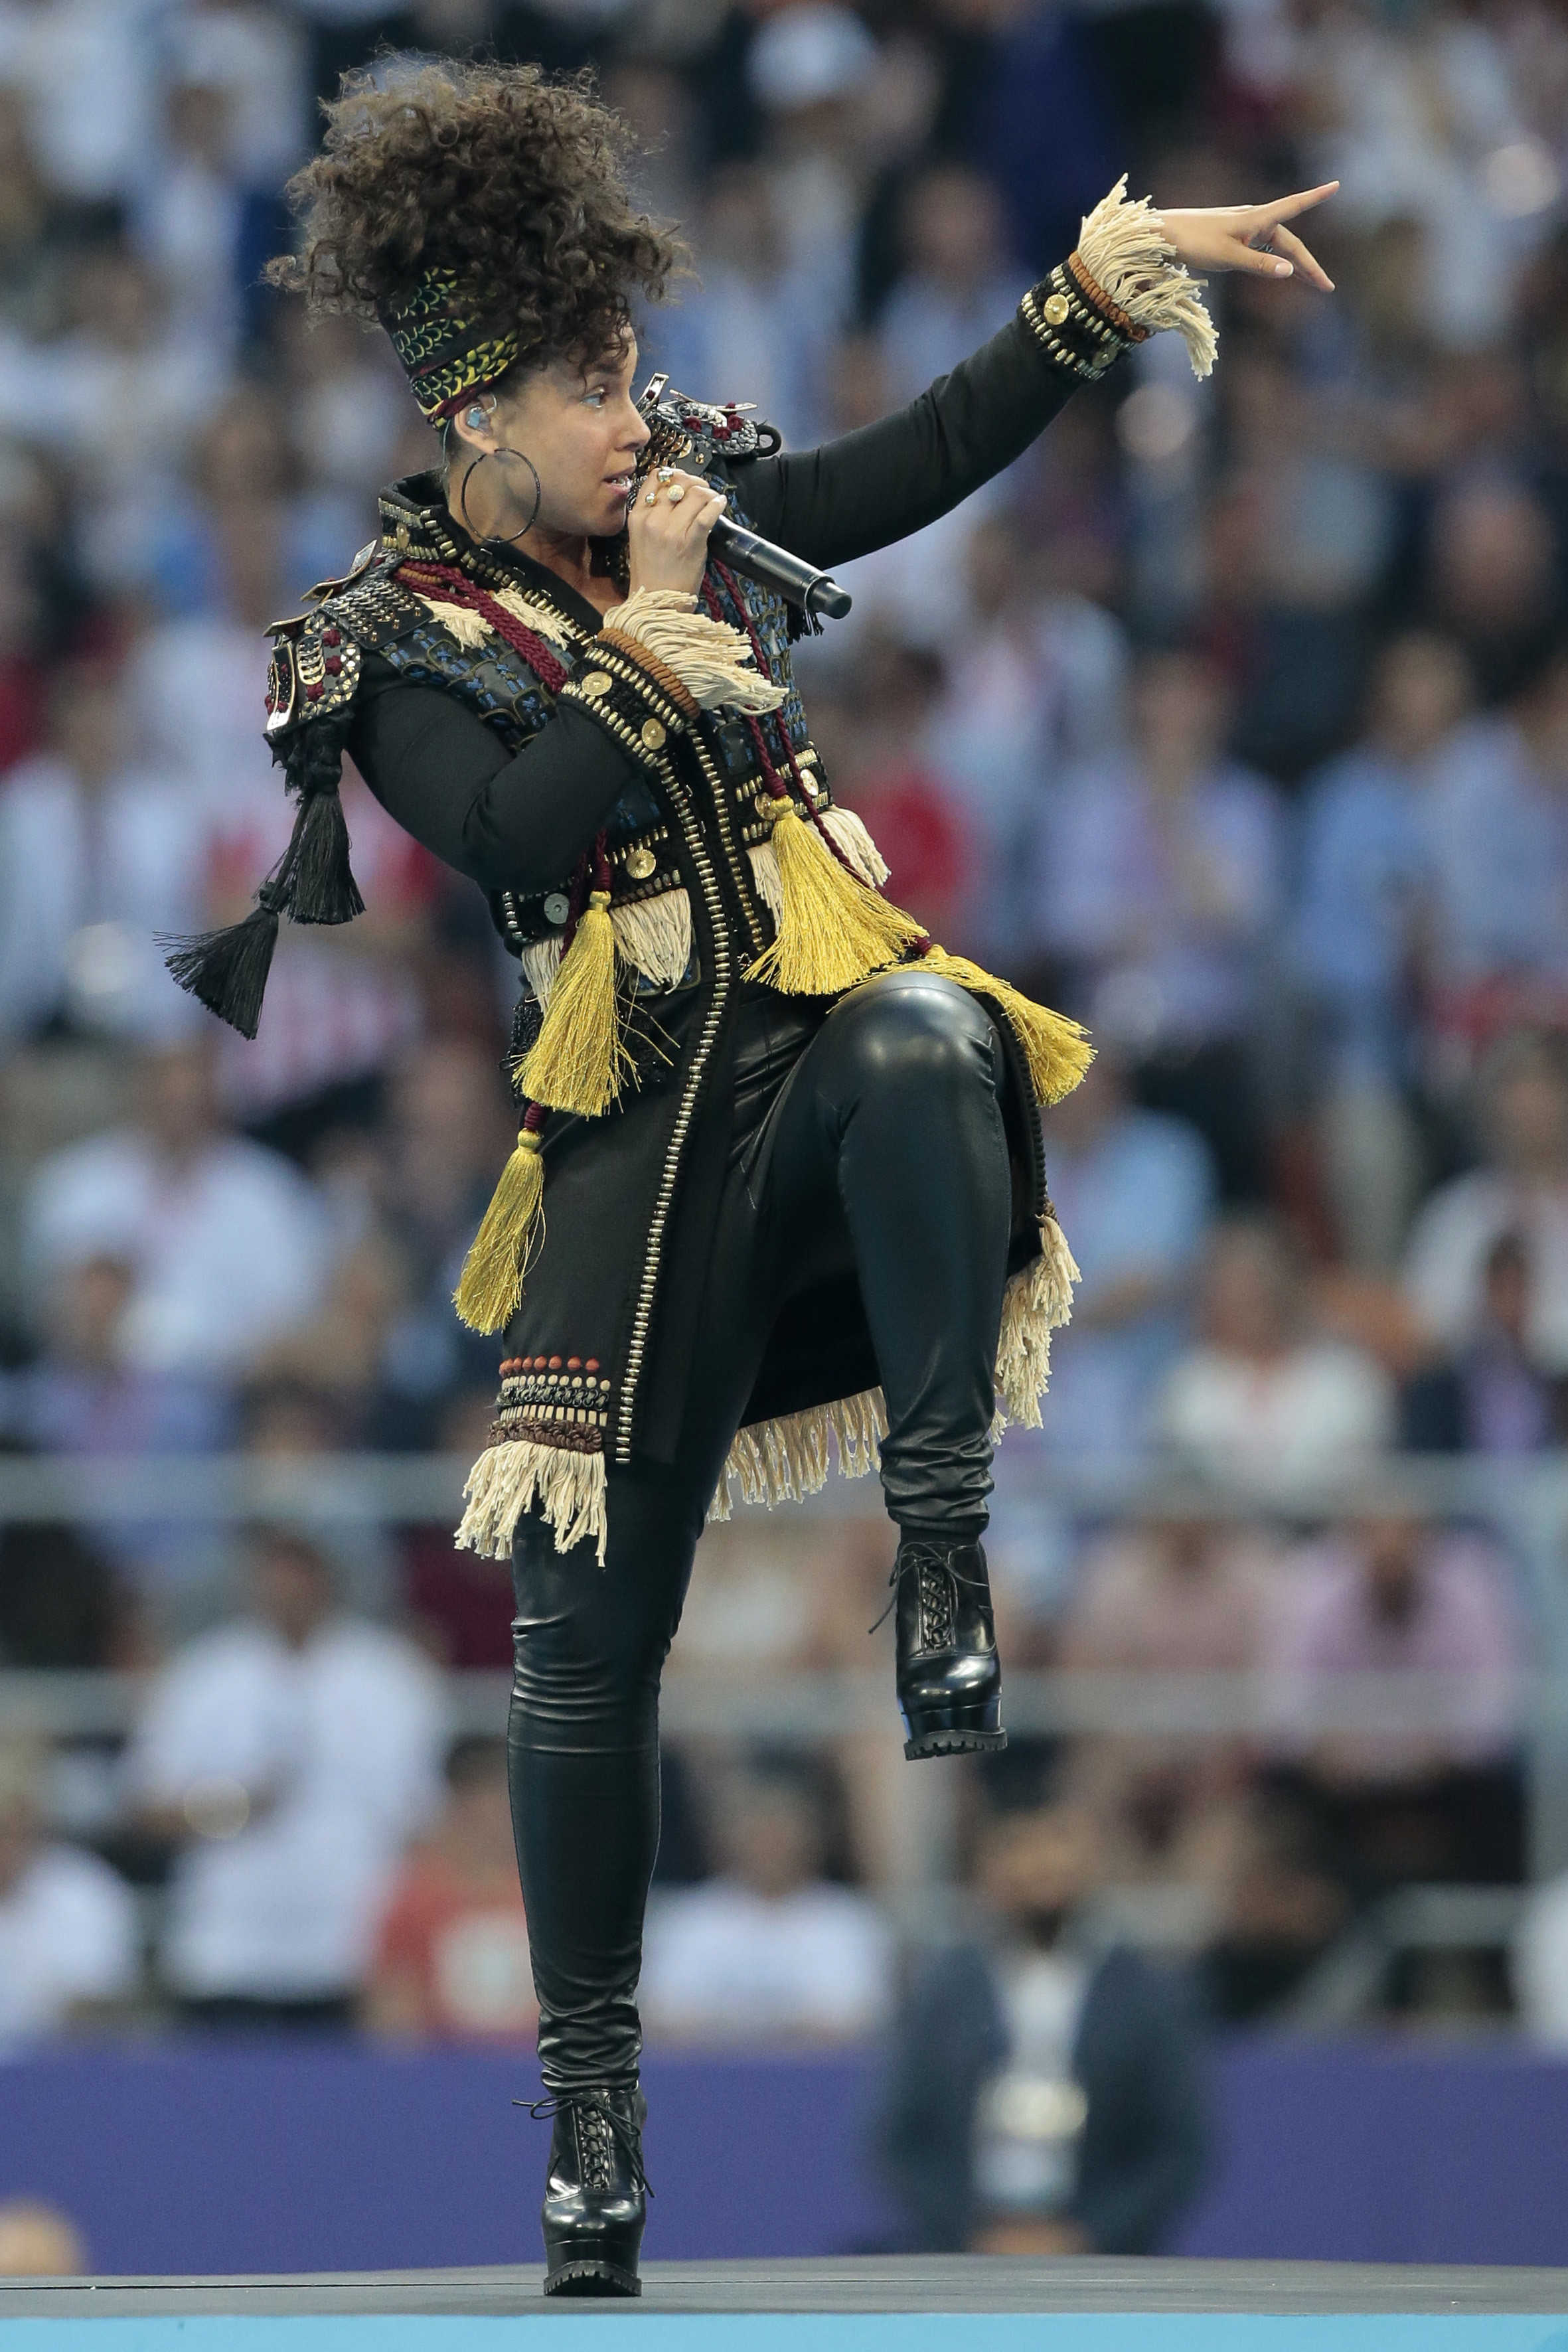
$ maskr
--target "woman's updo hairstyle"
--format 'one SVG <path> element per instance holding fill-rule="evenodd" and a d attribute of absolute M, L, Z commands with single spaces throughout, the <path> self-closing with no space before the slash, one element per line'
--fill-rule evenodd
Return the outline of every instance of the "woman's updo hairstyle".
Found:
<path fill-rule="evenodd" d="M 301 223 L 300 250 L 267 265 L 268 282 L 303 294 L 312 310 L 344 312 L 395 329 L 413 305 L 515 344 L 515 362 L 527 367 L 563 357 L 591 360 L 616 347 L 628 328 L 633 294 L 658 301 L 689 258 L 682 242 L 636 207 L 625 177 L 637 146 L 624 121 L 595 97 L 591 73 L 551 80 L 538 66 L 447 62 L 425 65 L 387 88 L 370 68 L 345 77 L 340 97 L 322 105 L 327 125 L 321 151 L 292 177 L 286 193 Z"/>

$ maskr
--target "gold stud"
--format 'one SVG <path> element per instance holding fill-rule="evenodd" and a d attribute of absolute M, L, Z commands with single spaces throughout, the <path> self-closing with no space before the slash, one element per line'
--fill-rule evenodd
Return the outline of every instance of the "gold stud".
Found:
<path fill-rule="evenodd" d="M 1052 294 L 1043 304 L 1045 317 L 1054 324 L 1059 325 L 1068 317 L 1070 306 L 1068 298 L 1060 292 Z"/>
<path fill-rule="evenodd" d="M 649 878 L 657 869 L 657 858 L 654 852 L 645 845 L 630 850 L 626 859 L 626 872 L 631 880 L 640 882 Z"/>
<path fill-rule="evenodd" d="M 580 691 L 587 698 L 596 699 L 610 692 L 613 681 L 609 674 L 602 670 L 595 669 L 586 674 L 581 681 Z"/>
<path fill-rule="evenodd" d="M 665 744 L 667 738 L 667 730 L 658 719 L 648 718 L 641 727 L 641 740 L 648 749 L 657 751 Z"/>

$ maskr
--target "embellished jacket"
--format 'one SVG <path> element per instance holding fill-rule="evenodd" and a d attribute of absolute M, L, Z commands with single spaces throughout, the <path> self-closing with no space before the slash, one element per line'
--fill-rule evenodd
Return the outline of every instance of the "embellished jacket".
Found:
<path fill-rule="evenodd" d="M 250 918 L 251 937 L 193 942 L 178 976 L 239 1026 L 253 1025 L 278 916 L 339 921 L 358 909 L 334 782 L 345 749 L 393 816 L 480 887 L 522 979 L 510 1063 L 523 1124 L 457 1295 L 468 1320 L 508 1334 L 497 1423 L 472 1479 L 461 1540 L 502 1558 L 522 1512 L 542 1509 L 561 1548 L 605 1534 L 605 1465 L 674 1455 L 729 1132 L 726 1078 L 745 992 L 769 986 L 826 1007 L 868 973 L 919 956 L 981 995 L 994 1012 L 1014 1067 L 1016 1099 L 1037 1107 L 1075 1085 L 1089 1055 L 1080 1031 L 931 940 L 881 893 L 887 872 L 858 819 L 837 806 L 793 679 L 789 608 L 711 560 L 690 622 L 642 593 L 603 615 L 543 565 L 458 530 L 436 476 L 416 476 L 383 493 L 380 535 L 274 635 L 266 725 L 300 805 L 293 843 Z M 1026 296 L 1014 322 L 900 414 L 818 450 L 789 455 L 742 412 L 651 388 L 647 462 L 677 462 L 721 489 L 734 517 L 826 569 L 918 530 L 1012 462 L 1082 382 L 1096 380 L 1142 331 L 1074 257 Z M 845 1468 L 871 1467 L 881 1423 L 876 1367 L 857 1296 L 774 1337 L 729 1468 L 768 1499 L 822 1483 L 831 1431 Z M 1037 1423 L 1051 1327 L 1066 1318 L 1074 1268 L 1049 1212 L 1034 1116 L 1012 1135 L 1019 1213 L 996 1379 L 1005 1414 Z M 607 570 L 624 562 L 624 541 L 595 551 Z"/>

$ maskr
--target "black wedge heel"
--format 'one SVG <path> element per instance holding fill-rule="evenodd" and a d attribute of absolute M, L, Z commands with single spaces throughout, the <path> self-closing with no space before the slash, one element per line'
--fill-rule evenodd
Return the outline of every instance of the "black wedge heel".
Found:
<path fill-rule="evenodd" d="M 968 1752 L 1001 1750 L 1008 1744 L 1000 1714 L 1000 1667 L 984 1553 L 977 1541 L 944 1546 L 908 1538 L 900 1545 L 889 1580 L 894 1589 L 897 1695 L 906 1730 L 905 1755 L 911 1759 Z"/>
<path fill-rule="evenodd" d="M 637 2269 L 648 2189 L 641 2156 L 641 2127 L 647 2109 L 640 2091 L 597 2088 L 554 2096 L 531 2104 L 531 2114 L 553 2118 L 547 2187 L 541 2215 L 546 2258 L 545 2294 L 580 2297 L 637 2297 L 642 2293 Z"/>

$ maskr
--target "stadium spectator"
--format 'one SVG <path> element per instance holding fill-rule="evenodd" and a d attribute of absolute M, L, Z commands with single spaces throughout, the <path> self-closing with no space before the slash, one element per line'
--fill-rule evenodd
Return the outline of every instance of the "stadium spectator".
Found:
<path fill-rule="evenodd" d="M 439 1817 L 405 1859 L 381 1920 L 362 2014 L 368 2030 L 391 2039 L 531 2039 L 539 2022 L 509 1809 L 505 1739 L 473 1736 L 456 1742 L 446 1764 L 447 1800 Z"/>
<path fill-rule="evenodd" d="M 650 2037 L 659 2041 L 763 2043 L 826 2042 L 866 2035 L 882 2022 L 889 1993 L 890 1954 L 887 1931 L 868 1898 L 820 1878 L 817 1818 L 810 1792 L 798 1780 L 777 1774 L 751 1776 L 729 1790 L 719 1823 L 723 1874 L 697 1886 L 669 1892 L 650 1913 L 639 1999 Z"/>
<path fill-rule="evenodd" d="M 1310 782 L 1303 800 L 1300 882 L 1292 927 L 1293 961 L 1312 1024 L 1313 1081 L 1321 1097 L 1319 1125 L 1338 1234 L 1353 1264 L 1386 1270 L 1395 1264 L 1420 1179 L 1420 1155 L 1406 1097 L 1417 1079 L 1415 981 L 1431 934 L 1434 877 L 1426 828 L 1428 795 L 1440 753 L 1466 710 L 1471 688 L 1463 659 L 1451 641 L 1412 632 L 1386 646 L 1373 673 L 1364 735 Z"/>
<path fill-rule="evenodd" d="M 970 952 L 1016 966 L 1034 931 L 1027 849 L 1043 797 L 1065 771 L 1115 745 L 1121 734 L 1129 653 L 1123 625 L 1079 579 L 1075 552 L 1063 532 L 1044 548 L 1010 504 L 975 501 L 979 509 L 962 547 L 964 600 L 959 612 L 921 607 L 919 592 L 898 604 L 900 626 L 916 643 L 936 642 L 940 647 L 939 692 L 925 735 L 931 754 L 962 803 L 965 835 L 974 845 L 960 932 Z"/>
<path fill-rule="evenodd" d="M 1226 693 L 1215 666 L 1194 652 L 1163 651 L 1144 656 L 1132 679 L 1132 744 L 1064 775 L 1039 824 L 1034 868 L 1037 946 L 1064 961 L 1089 1022 L 1136 1066 L 1143 1100 L 1189 1118 L 1208 1139 L 1226 1199 L 1258 1199 L 1265 1190 L 1261 1108 L 1252 1060 L 1260 981 L 1281 903 L 1283 840 L 1279 797 L 1263 779 L 1226 759 Z"/>
<path fill-rule="evenodd" d="M 1485 1262 L 1482 1320 L 1473 1339 L 1450 1358 L 1417 1371 L 1405 1383 L 1400 1404 L 1401 1444 L 1405 1450 L 1514 1456 L 1562 1446 L 1568 1434 L 1568 1372 L 1544 1370 L 1534 1356 L 1531 1339 L 1533 1279 L 1529 1249 L 1519 1234 L 1505 1231 L 1492 1245 Z"/>
<path fill-rule="evenodd" d="M 195 1025 L 178 991 L 171 990 L 154 934 L 195 929 L 202 896 L 202 816 L 190 782 L 137 757 L 120 673 L 112 660 L 98 657 L 63 664 L 51 678 L 47 746 L 8 770 L 0 782 L 0 1035 L 14 1040 L 54 1026 L 151 1042 L 189 1033 Z"/>
<path fill-rule="evenodd" d="M 19 1743 L 0 1746 L 0 2052 L 13 2055 L 16 2048 L 132 1999 L 140 1984 L 140 1941 L 133 1895 L 115 1872 L 95 1855 L 49 1837 L 43 1817 L 43 1755 Z"/>
<path fill-rule="evenodd" d="M 1202 1283 L 1199 1342 L 1175 1363 L 1162 1387 L 1152 1414 L 1153 1434 L 1178 1458 L 1213 1478 L 1242 1482 L 1258 1492 L 1284 1493 L 1294 1481 L 1342 1475 L 1387 1444 L 1394 1433 L 1395 1402 L 1392 1381 L 1368 1354 L 1343 1342 L 1314 1337 L 1308 1323 L 1300 1270 L 1288 1235 L 1276 1221 L 1239 1216 L 1219 1226 L 1210 1244 Z"/>
<path fill-rule="evenodd" d="M 1142 1445 L 1150 1401 L 1180 1349 L 1216 1191 L 1212 1159 L 1199 1133 L 1180 1118 L 1138 1108 L 1131 1099 L 1116 1050 L 1101 1049 L 1082 1085 L 1047 1117 L 1046 1132 L 1051 1197 L 1081 1271 L 1071 1324 L 1056 1340 L 1044 1443 L 1068 1459 L 1093 1454 L 1129 1459 Z"/>
<path fill-rule="evenodd" d="M 1184 1988 L 1125 1945 L 1098 1943 L 1088 1931 L 1087 1907 L 1099 1878 L 1102 1835 L 1093 1813 L 1060 1803 L 994 1820 L 982 1838 L 977 1881 L 994 1928 L 988 1943 L 963 1941 L 929 1957 L 916 1971 L 893 2028 L 877 2142 L 883 2169 L 905 2214 L 911 2247 L 925 2252 L 973 2251 L 1011 2254 L 1132 2253 L 1156 2250 L 1193 2199 L 1205 2171 L 1205 2101 L 1201 2043 Z"/>
<path fill-rule="evenodd" d="M 398 1635 L 339 1611 L 331 1567 L 321 1551 L 300 1535 L 274 1528 L 253 1539 L 248 1615 L 196 1639 L 174 1658 L 152 1690 L 125 1759 L 126 1802 L 144 1828 L 177 1850 L 160 1973 L 186 2021 L 205 2025 L 344 2026 L 352 2021 L 373 1950 L 375 1925 L 404 1845 L 436 1811 L 443 1727 L 441 1691 L 426 1660 Z"/>
<path fill-rule="evenodd" d="M 1492 1252 L 1506 1234 L 1517 1234 L 1528 1255 L 1531 1285 L 1526 1334 L 1533 1360 L 1551 1374 L 1568 1370 L 1568 1080 L 1554 1040 L 1523 1034 L 1506 1042 L 1493 1055 L 1481 1076 L 1481 1164 L 1436 1190 L 1424 1205 L 1412 1230 L 1404 1275 L 1411 1301 L 1430 1341 L 1448 1350 L 1460 1349 L 1479 1337 L 1486 1317 L 1486 1269 Z"/>
<path fill-rule="evenodd" d="M 1161 1519 L 1110 1532 L 1092 1543 L 1079 1564 L 1077 1584 L 1058 1630 L 1058 1663 L 1068 1671 L 1186 1675 L 1212 1673 L 1238 1676 L 1258 1666 L 1263 1652 L 1265 1622 L 1279 1571 L 1277 1546 L 1259 1529 L 1228 1527 L 1205 1516 L 1203 1493 L 1194 1490 L 1184 1507 L 1173 1493 Z M 1151 1855 L 1168 1855 L 1201 1811 L 1243 1780 L 1250 1759 L 1245 1744 L 1234 1738 L 1161 1739 L 1148 1736 L 1100 1737 L 1081 1743 L 1072 1760 L 1074 1791 L 1092 1790 L 1095 1803 Z"/>
<path fill-rule="evenodd" d="M 900 212 L 904 269 L 880 313 L 877 326 L 887 362 L 889 389 L 895 404 L 913 398 L 1007 322 L 1016 303 L 1017 266 L 1006 249 L 1005 223 L 994 183 L 984 173 L 946 163 L 920 173 L 907 187 Z"/>
<path fill-rule="evenodd" d="M 1346 1924 L 1351 1913 L 1351 1895 L 1334 1866 L 1336 1858 L 1312 1808 L 1279 1788 L 1253 1787 L 1213 1810 L 1198 1826 L 1184 1858 L 1186 1871 L 1212 1905 L 1212 1920 L 1202 1952 L 1201 1979 L 1206 2008 L 1216 2021 L 1234 2024 L 1289 2013 L 1293 1999 Z"/>
<path fill-rule="evenodd" d="M 1384 1885 L 1405 1878 L 1508 1879 L 1520 1872 L 1521 1828 L 1514 1748 L 1519 1727 L 1519 1678 L 1524 1662 L 1520 1615 L 1507 1565 L 1476 1536 L 1444 1532 L 1412 1511 L 1384 1510 L 1307 1551 L 1294 1566 L 1265 1644 L 1274 1752 L 1332 1831 L 1360 1883 Z M 1358 1694 L 1344 1677 L 1408 1675 L 1410 1683 Z M 1353 1702 L 1360 1710 L 1347 1724 L 1331 1719 Z"/>
<path fill-rule="evenodd" d="M 233 1378 L 255 1351 L 307 1308 L 327 1272 L 327 1237 L 321 1209 L 306 1181 L 279 1156 L 225 1129 L 213 1096 L 214 1045 L 205 1034 L 143 1055 L 139 1065 L 134 1124 L 110 1130 L 47 1157 L 32 1176 L 24 1221 L 37 1276 L 90 1258 L 122 1257 L 134 1267 L 135 1282 L 121 1327 L 124 1359 L 130 1365 L 174 1373 Z"/>
<path fill-rule="evenodd" d="M 1536 662 L 1505 710 L 1488 714 L 1456 731 L 1438 757 L 1425 817 L 1436 898 L 1428 934 L 1429 1024 L 1436 1039 L 1463 1068 L 1475 1052 L 1522 1021 L 1559 1022 L 1568 1003 L 1568 948 L 1564 948 L 1564 913 L 1568 907 L 1568 814 L 1563 798 L 1568 772 L 1568 651 L 1555 649 Z"/>

